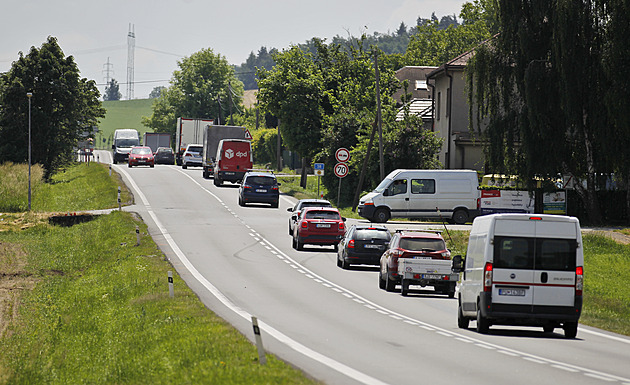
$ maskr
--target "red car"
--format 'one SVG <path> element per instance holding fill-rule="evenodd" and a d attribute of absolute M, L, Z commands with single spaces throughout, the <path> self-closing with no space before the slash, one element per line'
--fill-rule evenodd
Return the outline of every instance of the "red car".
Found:
<path fill-rule="evenodd" d="M 388 291 L 394 291 L 396 285 L 401 283 L 401 279 L 398 273 L 398 260 L 401 258 L 425 258 L 451 260 L 451 253 L 447 248 L 444 240 L 440 233 L 436 232 L 402 231 L 398 230 L 392 237 L 388 248 L 382 255 L 380 260 L 379 287 Z M 449 290 L 451 285 L 455 282 L 446 282 L 445 287 L 435 288 L 441 290 Z"/>
<path fill-rule="evenodd" d="M 318 207 L 314 208 L 307 208 L 303 209 L 298 219 L 293 231 L 293 249 L 302 250 L 305 244 L 324 245 L 334 245 L 335 251 L 338 251 L 338 243 L 345 233 L 345 220 L 336 208 L 328 207 Z"/>
<path fill-rule="evenodd" d="M 150 147 L 140 146 L 133 146 L 129 154 L 128 163 L 128 167 L 143 165 L 148 165 L 153 168 L 154 166 L 154 156 Z"/>

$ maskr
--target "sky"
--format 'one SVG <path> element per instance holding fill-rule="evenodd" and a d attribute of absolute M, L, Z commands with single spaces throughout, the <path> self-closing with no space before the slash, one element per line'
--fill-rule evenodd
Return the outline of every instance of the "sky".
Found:
<path fill-rule="evenodd" d="M 146 99 L 154 87 L 167 86 L 179 60 L 203 49 L 211 48 L 214 53 L 224 56 L 230 64 L 241 65 L 253 51 L 255 55 L 261 47 L 282 49 L 305 42 L 314 37 L 330 39 L 338 35 L 344 37 L 396 31 L 402 21 L 408 26 L 414 26 L 418 17 L 427 18 L 434 12 L 438 18 L 447 15 L 459 16 L 464 0 L 319 0 L 315 1 L 285 0 L 258 1 L 250 0 L 114 0 L 105 1 L 80 0 L 0 0 L 0 73 L 8 71 L 20 52 L 27 54 L 32 47 L 40 48 L 49 36 L 54 36 L 66 56 L 73 56 L 83 77 L 94 80 L 103 94 L 108 77 L 117 80 L 124 100 L 131 95 L 127 87 L 128 37 L 131 28 L 135 36 L 133 99 Z"/>

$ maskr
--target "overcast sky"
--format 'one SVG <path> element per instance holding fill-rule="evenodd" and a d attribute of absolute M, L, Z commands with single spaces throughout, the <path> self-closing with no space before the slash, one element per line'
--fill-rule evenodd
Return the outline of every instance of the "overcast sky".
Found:
<path fill-rule="evenodd" d="M 180 59 L 207 47 L 225 57 L 232 64 L 241 65 L 252 51 L 257 54 L 259 47 L 284 49 L 293 44 L 303 43 L 313 37 L 330 39 L 338 34 L 343 37 L 395 31 L 402 21 L 408 26 L 415 25 L 417 17 L 429 18 L 434 11 L 438 19 L 445 15 L 459 15 L 464 0 L 318 0 L 314 1 L 282 0 L 261 1 L 247 0 L 116 0 L 102 1 L 80 0 L 1 0 L 0 25 L 0 73 L 8 70 L 20 51 L 26 55 L 33 46 L 40 48 L 49 36 L 55 36 L 66 57 L 73 54 L 83 77 L 95 80 L 103 94 L 108 68 L 110 76 L 119 82 L 123 99 L 127 99 L 127 61 L 129 24 L 133 25 L 135 35 L 134 78 L 134 99 L 145 98 L 155 86 L 166 86 Z"/>

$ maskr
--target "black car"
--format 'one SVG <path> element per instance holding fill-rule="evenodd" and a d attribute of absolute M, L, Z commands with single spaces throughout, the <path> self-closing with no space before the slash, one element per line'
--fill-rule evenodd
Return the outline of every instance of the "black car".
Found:
<path fill-rule="evenodd" d="M 337 256 L 337 265 L 342 268 L 346 269 L 353 264 L 378 265 L 382 254 L 386 250 L 391 238 L 391 235 L 388 229 L 382 225 L 357 224 L 350 227 L 339 244 Z"/>
<path fill-rule="evenodd" d="M 289 212 L 293 212 L 289 219 L 288 231 L 289 235 L 293 236 L 294 227 L 299 217 L 302 210 L 307 207 L 332 207 L 332 204 L 328 200 L 320 199 L 303 199 L 298 201 L 294 207 L 286 209 Z"/>
<path fill-rule="evenodd" d="M 249 203 L 269 203 L 273 208 L 277 208 L 279 204 L 279 188 L 280 184 L 273 173 L 269 172 L 249 171 L 244 176 L 239 189 L 239 195 L 238 202 L 240 206 L 244 206 Z"/>
<path fill-rule="evenodd" d="M 169 147 L 158 147 L 157 150 L 154 155 L 155 163 L 158 164 L 174 164 L 175 160 L 175 156 L 173 150 Z"/>

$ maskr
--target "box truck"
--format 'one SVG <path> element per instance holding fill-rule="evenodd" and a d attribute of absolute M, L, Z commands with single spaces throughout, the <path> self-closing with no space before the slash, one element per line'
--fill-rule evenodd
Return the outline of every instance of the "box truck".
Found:
<path fill-rule="evenodd" d="M 119 162 L 126 162 L 128 159 L 130 151 L 133 146 L 139 146 L 140 144 L 139 135 L 137 130 L 133 129 L 117 129 L 114 133 L 112 148 L 113 152 L 113 163 L 115 164 Z"/>
<path fill-rule="evenodd" d="M 218 145 L 214 170 L 214 186 L 221 186 L 223 181 L 229 181 L 233 183 L 240 183 L 243 179 L 245 173 L 253 167 L 253 158 L 251 148 L 251 144 L 249 140 L 235 139 L 224 139 L 219 141 Z"/>
<path fill-rule="evenodd" d="M 159 147 L 171 147 L 171 134 L 167 133 L 162 133 L 148 132 L 144 134 L 144 146 L 150 147 L 154 155 Z"/>
<path fill-rule="evenodd" d="M 177 124 L 175 132 L 175 146 L 176 162 L 178 166 L 182 166 L 182 156 L 188 144 L 202 144 L 204 127 L 211 125 L 215 122 L 211 119 L 196 119 L 179 117 L 177 120 Z"/>

